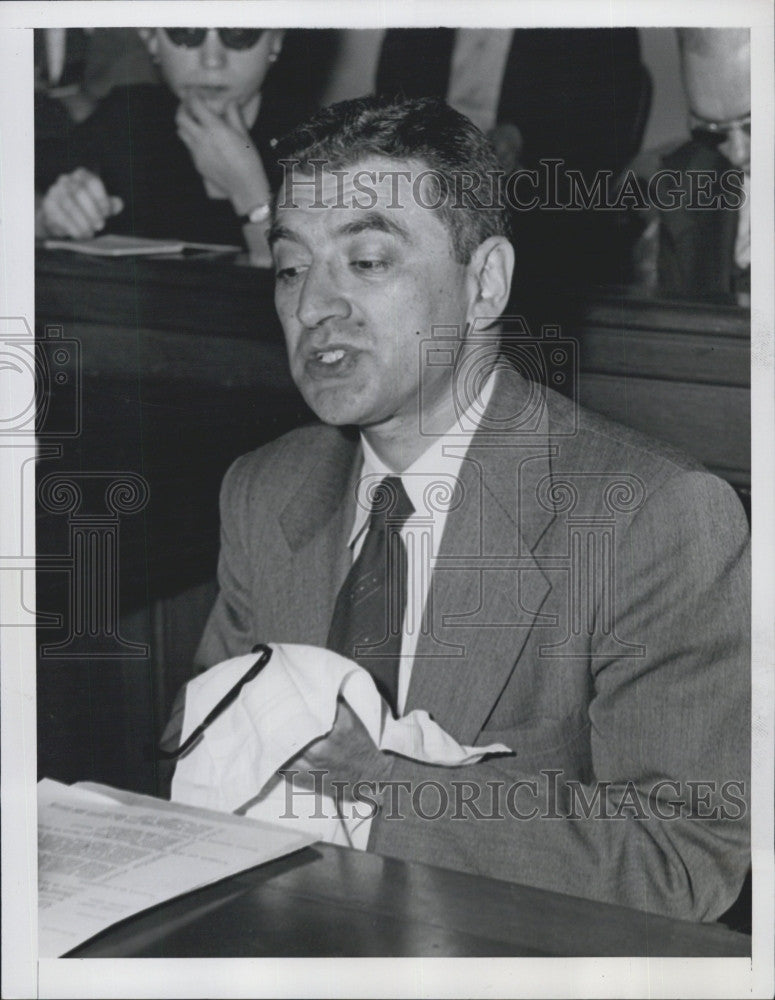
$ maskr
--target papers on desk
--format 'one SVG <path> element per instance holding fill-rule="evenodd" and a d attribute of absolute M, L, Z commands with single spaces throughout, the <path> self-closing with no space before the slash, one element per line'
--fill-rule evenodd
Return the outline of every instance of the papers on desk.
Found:
<path fill-rule="evenodd" d="M 276 774 L 282 768 L 293 769 L 293 758 L 314 741 L 333 729 L 339 696 L 349 704 L 379 749 L 428 764 L 456 767 L 477 763 L 486 755 L 512 753 L 504 744 L 471 747 L 460 745 L 422 709 L 395 720 L 368 672 L 353 661 L 319 647 L 291 644 L 270 644 L 274 655 L 261 673 L 243 688 L 234 703 L 207 728 L 198 744 L 178 761 L 172 783 L 172 800 L 228 812 L 239 810 L 247 816 L 313 833 L 316 839 L 365 849 L 371 818 L 367 805 L 354 806 L 344 815 L 330 796 L 290 793 L 285 780 Z M 187 684 L 181 743 L 255 662 L 255 653 L 223 661 Z"/>
<path fill-rule="evenodd" d="M 44 778 L 38 785 L 39 854 L 38 858 L 39 956 L 57 958 L 118 921 L 154 905 L 297 850 L 311 843 L 313 838 L 289 826 L 275 827 L 248 819 L 183 806 L 91 783 L 69 786 Z"/>
<path fill-rule="evenodd" d="M 129 256 L 140 256 L 160 254 L 179 254 L 188 251 L 197 251 L 219 253 L 238 252 L 242 249 L 236 246 L 193 242 L 168 239 L 160 239 L 121 235 L 106 234 L 85 240 L 61 239 L 47 239 L 44 244 L 46 249 L 66 250 L 87 255 L 116 257 Z"/>

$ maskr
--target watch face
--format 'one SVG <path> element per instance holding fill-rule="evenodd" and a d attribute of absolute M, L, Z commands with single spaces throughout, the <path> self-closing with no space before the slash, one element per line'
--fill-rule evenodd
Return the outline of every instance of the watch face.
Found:
<path fill-rule="evenodd" d="M 268 218 L 270 213 L 270 208 L 268 204 L 263 204 L 253 208 L 247 215 L 248 220 L 252 223 L 256 223 L 261 222 Z"/>

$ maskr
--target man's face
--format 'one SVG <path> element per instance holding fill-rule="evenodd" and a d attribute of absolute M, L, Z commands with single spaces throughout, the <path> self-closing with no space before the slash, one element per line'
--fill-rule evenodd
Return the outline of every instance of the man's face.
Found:
<path fill-rule="evenodd" d="M 162 73 L 171 90 L 183 101 L 195 96 L 201 99 L 217 114 L 223 114 L 227 103 L 234 102 L 242 108 L 256 102 L 270 63 L 270 54 L 278 49 L 278 33 L 267 29 L 253 46 L 240 50 L 224 46 L 216 30 L 208 29 L 201 45 L 194 47 L 173 44 L 163 29 L 156 29 L 146 42 L 151 51 L 158 59 Z"/>
<path fill-rule="evenodd" d="M 456 261 L 449 232 L 435 213 L 412 200 L 410 181 L 400 186 L 398 197 L 392 195 L 390 177 L 379 183 L 366 182 L 375 195 L 365 195 L 353 186 L 360 171 L 421 171 L 424 165 L 371 156 L 345 171 L 344 177 L 322 172 L 322 205 L 310 183 L 311 175 L 293 173 L 278 201 L 273 243 L 276 277 L 275 303 L 285 334 L 291 374 L 307 403 L 324 422 L 337 425 L 354 424 L 365 428 L 379 426 L 390 431 L 417 425 L 421 342 L 429 337 L 435 324 L 452 325 L 464 330 L 467 318 L 466 266 Z M 453 380 L 449 365 L 427 370 L 421 403 L 425 412 L 444 405 Z M 353 206 L 355 198 L 369 207 Z"/>
<path fill-rule="evenodd" d="M 715 123 L 731 122 L 750 113 L 751 107 L 750 82 L 750 49 L 746 32 L 722 30 L 713 35 L 714 46 L 706 52 L 687 52 L 684 57 L 683 67 L 685 87 L 690 110 L 699 119 Z M 725 139 L 717 148 L 736 168 L 750 172 L 750 132 L 738 125 L 729 129 Z"/>

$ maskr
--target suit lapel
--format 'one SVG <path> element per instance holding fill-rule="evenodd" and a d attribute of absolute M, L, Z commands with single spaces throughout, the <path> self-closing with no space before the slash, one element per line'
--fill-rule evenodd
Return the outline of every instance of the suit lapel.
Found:
<path fill-rule="evenodd" d="M 281 635 L 296 636 L 292 641 L 325 647 L 336 596 L 350 566 L 350 552 L 347 542 L 354 515 L 356 487 L 360 464 L 360 451 L 357 440 L 338 433 L 331 447 L 325 449 L 279 515 L 279 524 L 288 546 L 289 554 L 280 570 L 274 601 Z"/>
<path fill-rule="evenodd" d="M 519 657 L 551 587 L 532 553 L 554 518 L 554 512 L 536 500 L 539 483 L 551 474 L 552 449 L 545 404 L 519 375 L 502 370 L 482 426 L 472 440 L 461 469 L 462 503 L 448 514 L 414 662 L 406 709 L 423 708 L 459 741 L 473 743 L 514 670 L 520 670 Z M 279 515 L 278 523 L 287 545 L 287 558 L 279 568 L 273 597 L 280 640 L 325 646 L 336 597 L 351 564 L 347 541 L 354 518 L 356 490 L 361 465 L 358 442 L 339 432 L 325 448 Z M 485 429 L 488 423 L 501 429 L 494 433 Z"/>
<path fill-rule="evenodd" d="M 514 669 L 551 586 L 532 554 L 555 514 L 536 500 L 537 486 L 551 471 L 551 450 L 545 405 L 536 402 L 536 394 L 520 376 L 500 370 L 495 391 L 484 420 L 467 451 L 460 478 L 464 497 L 459 508 L 449 513 L 433 577 L 423 630 L 418 642 L 406 709 L 425 708 L 443 728 L 465 743 L 473 743 Z M 512 419 L 511 429 L 494 433 L 484 430 L 490 417 L 490 426 L 504 427 L 504 421 Z M 530 420 L 521 421 L 529 411 L 533 414 Z"/>

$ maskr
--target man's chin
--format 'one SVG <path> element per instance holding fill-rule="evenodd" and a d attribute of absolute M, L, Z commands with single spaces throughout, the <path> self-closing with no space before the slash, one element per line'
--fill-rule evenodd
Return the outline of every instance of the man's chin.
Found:
<path fill-rule="evenodd" d="M 345 408 L 318 405 L 311 403 L 307 403 L 321 422 L 333 426 L 354 426 L 361 427 L 364 423 L 358 411 Z"/>
<path fill-rule="evenodd" d="M 317 393 L 303 393 L 306 403 L 321 421 L 332 426 L 364 426 L 373 422 L 372 412 L 362 404 L 359 405 L 356 401 L 336 398 L 339 394 L 331 392 L 319 392 Z"/>

